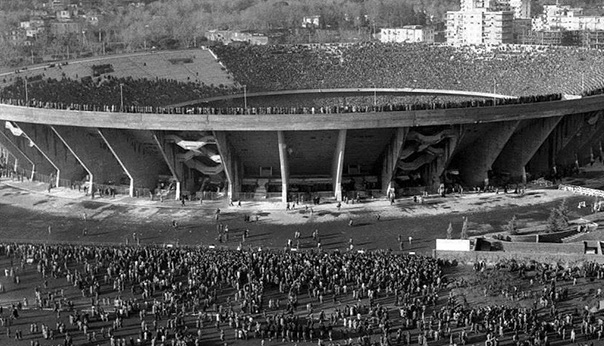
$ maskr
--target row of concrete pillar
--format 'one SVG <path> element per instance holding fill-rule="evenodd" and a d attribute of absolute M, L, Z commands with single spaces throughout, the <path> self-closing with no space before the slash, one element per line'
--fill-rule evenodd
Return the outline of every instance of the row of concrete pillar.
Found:
<path fill-rule="evenodd" d="M 514 121 L 444 126 L 435 135 L 424 135 L 416 128 L 395 128 L 389 143 L 381 153 L 366 153 L 378 157 L 382 157 L 381 186 L 384 193 L 391 190 L 393 181 L 399 169 L 423 167 L 427 177 L 426 184 L 434 188 L 440 184 L 440 179 L 446 169 L 456 167 L 462 180 L 468 185 L 482 185 L 488 177 L 489 170 L 507 171 L 512 176 L 526 178 L 526 167 L 532 162 L 532 169 L 543 169 L 558 161 L 566 162 L 577 153 L 602 140 L 604 129 L 604 116 L 597 112 L 593 113 Z M 123 130 L 33 124 L 21 122 L 6 122 L 0 136 L 3 157 L 12 156 L 12 165 L 31 171 L 31 178 L 38 172 L 53 176 L 54 183 L 60 186 L 62 178 L 73 179 L 78 176 L 87 176 L 90 184 L 107 181 L 117 181 L 125 174 L 129 181 L 128 194 L 134 196 L 135 187 L 153 187 L 160 173 L 165 170 L 176 183 L 176 198 L 180 197 L 181 184 L 184 180 L 183 165 L 178 162 L 175 147 L 163 132 L 140 130 L 150 141 L 161 156 L 162 164 L 148 159 L 143 149 L 134 150 L 128 135 Z M 243 173 L 237 153 L 232 146 L 226 131 L 213 131 L 213 135 L 223 164 L 228 188 L 228 197 L 232 200 L 238 199 Z M 334 198 L 342 200 L 342 181 L 347 134 L 346 128 L 337 132 L 337 139 L 333 154 L 331 173 Z M 290 177 L 288 145 L 284 131 L 277 131 L 282 200 L 287 201 Z M 419 153 L 430 157 L 411 158 Z"/>

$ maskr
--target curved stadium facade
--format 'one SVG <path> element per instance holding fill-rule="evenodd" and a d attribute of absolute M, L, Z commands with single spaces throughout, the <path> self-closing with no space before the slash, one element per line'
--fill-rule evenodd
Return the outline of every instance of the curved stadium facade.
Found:
<path fill-rule="evenodd" d="M 602 141 L 604 137 L 604 94 L 569 98 L 554 95 L 513 99 L 501 95 L 485 94 L 477 101 L 446 105 L 435 103 L 419 106 L 379 106 L 377 100 L 393 90 L 366 84 L 366 106 L 341 106 L 342 99 L 357 97 L 356 91 L 340 91 L 340 95 L 324 102 L 333 102 L 334 107 L 259 107 L 263 99 L 248 107 L 206 104 L 187 108 L 142 108 L 127 105 L 128 112 L 52 104 L 5 100 L 0 106 L 0 118 L 4 123 L 0 138 L 4 165 L 30 178 L 67 186 L 80 182 L 88 182 L 96 187 L 109 186 L 123 187 L 123 192 L 132 195 L 146 195 L 150 191 L 190 195 L 199 195 L 202 190 L 223 191 L 230 199 L 279 198 L 284 201 L 295 195 L 320 195 L 340 200 L 346 196 L 380 195 L 421 191 L 436 192 L 441 185 L 451 186 L 457 184 L 469 187 L 519 182 L 559 172 L 568 167 L 585 164 L 602 155 Z M 253 94 L 227 97 L 241 104 L 242 98 L 252 103 Z M 243 79 L 234 72 L 235 80 Z M 279 102 L 287 104 L 287 96 Z"/>

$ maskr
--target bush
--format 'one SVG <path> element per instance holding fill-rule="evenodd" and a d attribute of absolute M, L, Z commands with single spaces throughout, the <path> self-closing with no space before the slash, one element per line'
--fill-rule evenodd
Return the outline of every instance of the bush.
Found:
<path fill-rule="evenodd" d="M 562 231 L 568 227 L 569 211 L 566 205 L 566 199 L 564 199 L 558 207 L 552 209 L 549 217 L 547 221 L 547 232 L 553 232 Z"/>
<path fill-rule="evenodd" d="M 508 232 L 509 234 L 514 235 L 518 234 L 517 223 L 517 218 L 515 214 L 510 221 L 504 226 L 504 230 Z"/>
<path fill-rule="evenodd" d="M 463 239 L 468 239 L 468 221 L 467 217 L 464 217 L 463 222 L 460 238 Z"/>

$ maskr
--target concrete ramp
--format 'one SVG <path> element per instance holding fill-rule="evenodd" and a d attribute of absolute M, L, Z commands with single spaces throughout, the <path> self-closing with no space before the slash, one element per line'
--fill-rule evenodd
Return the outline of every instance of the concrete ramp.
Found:
<path fill-rule="evenodd" d="M 220 173 L 224 170 L 224 166 L 221 164 L 214 166 L 209 166 L 197 160 L 193 159 L 184 162 L 189 168 L 198 170 L 200 172 L 207 175 L 216 175 Z"/>

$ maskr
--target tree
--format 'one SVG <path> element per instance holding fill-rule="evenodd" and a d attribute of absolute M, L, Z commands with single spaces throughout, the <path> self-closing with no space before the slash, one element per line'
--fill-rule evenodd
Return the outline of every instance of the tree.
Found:
<path fill-rule="evenodd" d="M 504 227 L 504 228 L 509 234 L 514 235 L 518 233 L 517 226 L 517 219 L 516 215 L 513 215 L 513 216 L 509 222 Z"/>
<path fill-rule="evenodd" d="M 463 219 L 463 223 L 460 238 L 463 239 L 468 239 L 468 221 L 467 217 L 464 217 Z"/>
<path fill-rule="evenodd" d="M 447 239 L 452 239 L 452 234 L 453 230 L 452 225 L 450 222 L 446 232 L 447 236 Z"/>
<path fill-rule="evenodd" d="M 563 230 L 568 227 L 569 213 L 570 212 L 566 204 L 566 199 L 564 199 L 558 207 L 552 209 L 549 217 L 547 221 L 547 232 L 554 232 Z"/>

